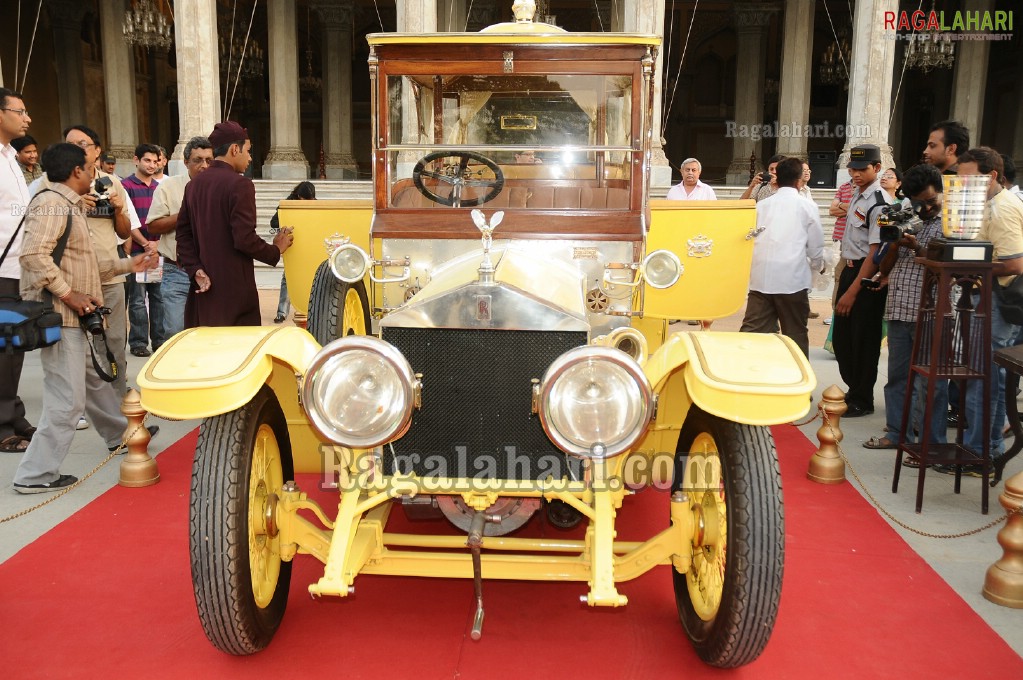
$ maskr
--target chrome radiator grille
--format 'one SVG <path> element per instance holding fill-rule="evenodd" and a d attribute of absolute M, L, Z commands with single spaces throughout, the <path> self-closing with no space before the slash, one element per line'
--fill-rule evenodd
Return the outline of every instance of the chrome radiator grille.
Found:
<path fill-rule="evenodd" d="M 384 327 L 382 337 L 402 352 L 416 373 L 422 373 L 422 408 L 415 413 L 408 434 L 384 449 L 385 474 L 416 472 L 420 476 L 489 479 L 533 479 L 580 477 L 580 461 L 569 458 L 549 441 L 536 415 L 531 413 L 531 378 L 541 379 L 548 366 L 563 352 L 587 342 L 586 332 L 572 332 Z"/>

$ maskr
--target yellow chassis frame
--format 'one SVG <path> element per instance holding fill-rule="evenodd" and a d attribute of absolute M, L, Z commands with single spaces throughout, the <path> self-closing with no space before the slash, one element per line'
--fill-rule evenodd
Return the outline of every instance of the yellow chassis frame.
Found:
<path fill-rule="evenodd" d="M 285 414 L 296 471 L 322 471 L 324 450 L 341 459 L 339 474 L 340 502 L 334 519 L 291 482 L 272 492 L 261 512 L 267 529 L 280 538 L 281 559 L 287 561 L 304 552 L 325 563 L 324 575 L 308 589 L 314 595 L 347 596 L 358 573 L 471 578 L 472 566 L 463 537 L 386 533 L 385 528 L 394 499 L 425 494 L 460 495 L 468 507 L 483 511 L 503 495 L 561 500 L 579 511 L 588 522 L 583 540 L 566 540 L 484 537 L 481 574 L 488 579 L 583 581 L 590 587 L 584 600 L 591 606 L 624 606 L 628 600 L 614 587 L 664 563 L 688 572 L 694 550 L 713 543 L 718 520 L 701 507 L 692 508 L 684 494 L 671 495 L 670 526 L 643 542 L 615 542 L 615 517 L 630 487 L 636 485 L 626 461 L 674 453 L 682 423 L 692 405 L 734 422 L 762 425 L 788 422 L 806 413 L 815 380 L 807 360 L 790 339 L 775 335 L 740 333 L 677 333 L 669 336 L 642 366 L 658 398 L 657 414 L 645 437 L 631 452 L 606 461 L 587 461 L 586 481 L 548 480 L 542 482 L 424 478 L 411 475 L 376 476 L 343 448 L 318 439 L 298 401 L 298 385 L 319 346 L 303 329 L 262 327 L 193 329 L 177 335 L 152 357 L 138 377 L 144 407 L 158 416 L 177 419 L 204 417 L 229 411 L 247 403 L 265 383 L 272 388 Z M 311 510 L 322 527 L 298 513 Z M 654 475 L 642 483 L 665 482 Z"/>

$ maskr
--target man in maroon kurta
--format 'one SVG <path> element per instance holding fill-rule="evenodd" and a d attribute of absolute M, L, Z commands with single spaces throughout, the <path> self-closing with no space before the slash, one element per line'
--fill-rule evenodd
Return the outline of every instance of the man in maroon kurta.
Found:
<path fill-rule="evenodd" d="M 178 266 L 187 271 L 193 282 L 187 298 L 185 310 L 185 327 L 210 326 L 261 326 L 258 295 L 255 282 L 253 259 L 275 266 L 293 239 L 290 229 L 282 229 L 270 245 L 257 235 L 255 192 L 253 182 L 242 175 L 251 160 L 247 131 L 235 122 L 227 121 L 216 125 L 209 138 L 214 148 L 215 159 L 208 169 L 187 184 L 176 227 Z"/>

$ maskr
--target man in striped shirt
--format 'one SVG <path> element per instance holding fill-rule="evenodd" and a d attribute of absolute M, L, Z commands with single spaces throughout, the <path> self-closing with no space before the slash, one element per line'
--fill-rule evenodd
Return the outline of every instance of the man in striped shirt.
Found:
<path fill-rule="evenodd" d="M 144 282 L 129 277 L 129 304 L 128 315 L 130 327 L 128 342 L 133 356 L 145 357 L 151 354 L 147 346 L 151 339 L 153 352 L 159 348 L 164 340 L 163 306 L 160 281 Z M 160 237 L 149 234 L 146 226 L 149 212 L 158 183 L 154 177 L 159 167 L 160 150 L 153 144 L 140 144 L 135 149 L 134 160 L 136 167 L 135 173 L 123 179 L 122 183 L 142 224 L 141 233 L 153 246 L 144 246 L 136 242 L 132 243 L 132 254 L 138 254 L 144 251 L 154 252 Z M 148 311 L 146 303 L 148 296 Z"/>

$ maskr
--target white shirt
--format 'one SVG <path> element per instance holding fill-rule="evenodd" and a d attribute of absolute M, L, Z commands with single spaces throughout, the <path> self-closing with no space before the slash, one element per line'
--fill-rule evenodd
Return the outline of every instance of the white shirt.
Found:
<path fill-rule="evenodd" d="M 683 182 L 671 188 L 667 194 L 667 200 L 717 200 L 714 190 L 710 186 L 705 184 L 701 181 L 697 179 L 697 183 L 691 193 L 687 193 Z"/>
<path fill-rule="evenodd" d="M 191 180 L 187 172 L 183 174 L 166 176 L 166 179 L 159 184 L 154 194 L 152 203 L 148 215 L 147 222 L 178 213 L 183 202 L 183 196 L 186 184 Z M 176 247 L 176 231 L 172 230 L 160 235 L 158 250 L 159 254 L 175 262 L 177 258 Z"/>
<path fill-rule="evenodd" d="M 21 169 L 16 157 L 16 152 L 10 144 L 0 146 L 0 255 L 11 240 L 24 214 L 24 209 L 31 198 Z M 20 279 L 21 271 L 19 261 L 24 231 L 23 227 L 0 267 L 0 278 Z"/>
<path fill-rule="evenodd" d="M 756 206 L 756 226 L 765 228 L 755 239 L 749 288 L 753 291 L 769 294 L 787 294 L 809 289 L 811 285 L 811 270 L 818 271 L 823 267 L 823 233 L 817 205 L 813 201 L 803 198 L 793 187 L 780 187 L 775 194 L 758 202 Z"/>

